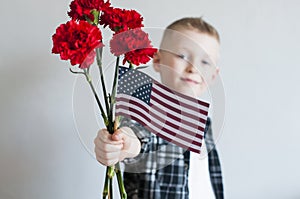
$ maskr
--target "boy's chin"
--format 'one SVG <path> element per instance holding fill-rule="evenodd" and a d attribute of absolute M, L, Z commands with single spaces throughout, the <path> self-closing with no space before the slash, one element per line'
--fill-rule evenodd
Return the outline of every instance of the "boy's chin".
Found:
<path fill-rule="evenodd" d="M 199 88 L 196 89 L 188 86 L 183 86 L 185 87 L 182 87 L 176 90 L 179 92 L 183 94 L 191 97 L 196 98 L 200 97 L 204 92 L 205 94 L 206 89 L 204 88 L 201 89 Z"/>

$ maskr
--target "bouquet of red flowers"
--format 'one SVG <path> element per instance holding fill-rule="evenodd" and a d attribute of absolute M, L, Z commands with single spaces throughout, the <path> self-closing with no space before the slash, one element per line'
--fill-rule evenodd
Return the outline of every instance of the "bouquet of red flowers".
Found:
<path fill-rule="evenodd" d="M 146 64 L 153 56 L 156 51 L 151 44 L 147 33 L 142 30 L 143 24 L 143 17 L 137 11 L 118 8 L 113 7 L 109 1 L 99 0 L 73 0 L 70 5 L 70 10 L 68 13 L 71 19 L 57 28 L 55 33 L 52 37 L 53 43 L 52 53 L 59 54 L 62 60 L 70 60 L 71 65 L 78 67 L 76 71 L 70 68 L 70 71 L 75 74 L 83 74 L 86 78 L 94 95 L 100 110 L 102 118 L 109 132 L 113 133 L 118 126 L 118 118 L 114 118 L 114 108 L 118 75 L 119 59 L 123 57 L 123 65 L 127 63 L 132 68 L 141 64 Z M 114 33 L 110 42 L 110 50 L 112 54 L 116 56 L 116 62 L 112 88 L 110 94 L 106 89 L 102 63 L 102 51 L 104 47 L 101 28 L 108 28 Z M 116 172 L 121 198 L 127 198 L 120 169 L 119 162 L 114 167 L 107 167 L 103 194 L 103 198 L 107 197 L 112 198 L 112 178 Z M 94 62 L 96 58 L 101 81 L 103 97 L 105 105 L 102 105 L 94 85 L 90 73 L 90 67 Z"/>

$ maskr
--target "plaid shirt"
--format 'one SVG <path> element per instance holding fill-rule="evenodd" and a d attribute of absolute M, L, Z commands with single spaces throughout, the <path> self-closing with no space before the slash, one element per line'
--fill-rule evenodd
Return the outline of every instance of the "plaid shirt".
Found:
<path fill-rule="evenodd" d="M 121 125 L 130 127 L 136 134 L 142 144 L 141 152 L 137 157 L 124 160 L 125 165 L 124 180 L 125 187 L 128 195 L 128 199 L 189 199 L 188 178 L 189 170 L 190 152 L 164 140 L 157 136 L 151 133 L 138 123 L 124 118 L 122 121 Z M 209 169 L 210 177 L 213 190 L 217 199 L 223 199 L 223 187 L 220 163 L 213 139 L 210 119 L 208 117 L 205 133 L 205 141 L 208 153 Z"/>

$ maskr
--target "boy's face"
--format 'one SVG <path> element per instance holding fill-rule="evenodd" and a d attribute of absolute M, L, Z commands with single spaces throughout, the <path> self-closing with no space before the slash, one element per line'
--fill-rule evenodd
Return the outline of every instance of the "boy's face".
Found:
<path fill-rule="evenodd" d="M 155 70 L 160 73 L 162 83 L 179 92 L 194 97 L 199 97 L 206 89 L 208 85 L 216 76 L 219 70 L 216 65 L 219 55 L 219 42 L 213 37 L 207 34 L 201 33 L 195 30 L 180 30 L 179 32 L 175 31 L 167 35 L 162 43 L 160 51 L 155 56 L 153 60 Z"/>

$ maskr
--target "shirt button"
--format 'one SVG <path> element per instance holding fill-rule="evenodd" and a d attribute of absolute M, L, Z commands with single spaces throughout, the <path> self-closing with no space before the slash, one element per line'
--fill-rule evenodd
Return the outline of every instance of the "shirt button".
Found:
<path fill-rule="evenodd" d="M 189 166 L 186 162 L 184 165 L 185 170 L 188 170 Z"/>

